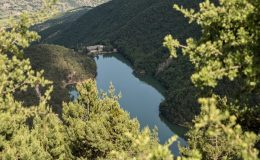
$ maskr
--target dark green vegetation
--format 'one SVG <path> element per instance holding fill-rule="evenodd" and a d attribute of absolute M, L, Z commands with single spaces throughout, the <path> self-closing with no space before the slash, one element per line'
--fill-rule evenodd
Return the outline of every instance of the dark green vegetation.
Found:
<path fill-rule="evenodd" d="M 51 96 L 51 103 L 55 111 L 61 114 L 61 109 L 60 107 L 63 101 L 68 103 L 69 99 L 69 94 L 68 92 L 72 84 L 74 86 L 76 82 L 80 82 L 87 79 L 95 77 L 96 71 L 96 66 L 94 60 L 90 58 L 85 55 L 82 55 L 70 49 L 61 46 L 55 45 L 35 45 L 25 50 L 25 57 L 30 59 L 33 70 L 39 71 L 44 70 L 44 76 L 49 80 L 53 81 L 54 90 Z M 29 96 L 35 95 L 36 96 L 35 91 L 31 92 L 23 92 L 21 98 L 26 99 L 24 98 L 33 99 Z M 37 97 L 34 99 L 37 100 Z M 24 94 L 28 94 L 27 96 Z M 32 103 L 35 104 L 35 102 Z"/>
<path fill-rule="evenodd" d="M 71 26 L 60 33 L 48 39 L 48 43 L 54 43 L 64 45 L 70 48 L 80 49 L 86 45 L 97 44 L 97 43 L 110 44 L 117 48 L 134 66 L 137 72 L 145 70 L 146 73 L 154 76 L 169 90 L 165 101 L 161 106 L 161 112 L 167 119 L 179 124 L 183 124 L 191 121 L 195 113 L 198 113 L 198 108 L 196 104 L 196 97 L 198 93 L 194 86 L 191 84 L 190 77 L 192 71 L 192 67 L 185 58 L 181 58 L 171 63 L 171 65 L 164 68 L 163 72 L 157 73 L 159 64 L 165 62 L 169 56 L 168 51 L 162 47 L 163 37 L 171 32 L 182 41 L 191 36 L 198 37 L 200 32 L 199 28 L 192 24 L 190 25 L 186 19 L 179 13 L 172 9 L 173 2 L 184 6 L 188 8 L 197 8 L 199 0 L 191 2 L 187 0 L 183 1 L 153 0 L 140 0 L 136 1 L 122 0 L 114 0 L 91 10 L 72 23 Z M 56 25 L 48 30 L 57 31 Z M 44 31 L 40 33 L 45 36 L 48 31 Z"/>
<path fill-rule="evenodd" d="M 140 131 L 138 121 L 130 119 L 128 114 L 121 109 L 118 103 L 118 98 L 112 85 L 108 93 L 99 95 L 94 81 L 90 79 L 76 85 L 80 95 L 78 100 L 62 104 L 63 112 L 61 119 L 50 109 L 51 105 L 49 101 L 53 85 L 43 77 L 43 72 L 33 71 L 29 60 L 23 59 L 23 49 L 29 47 L 31 42 L 39 39 L 38 33 L 29 31 L 29 27 L 47 17 L 45 13 L 50 14 L 53 0 L 42 11 L 31 15 L 25 14 L 9 25 L 13 29 L 0 28 L 0 35 L 0 136 L 0 159 L 19 159 L 23 160 L 32 159 L 121 159 L 155 160 L 159 159 L 168 160 L 175 158 L 169 151 L 169 146 L 177 137 L 170 139 L 166 145 L 159 144 L 157 139 L 156 132 L 152 132 L 147 129 Z M 255 147 L 259 137 L 250 126 L 246 128 L 243 123 L 249 119 L 259 125 L 259 115 L 254 115 L 259 107 L 259 95 L 260 75 L 259 56 L 260 48 L 259 44 L 260 36 L 260 2 L 256 0 L 221 0 L 217 6 L 206 0 L 201 5 L 198 11 L 184 9 L 176 5 L 175 9 L 179 11 L 202 28 L 201 38 L 198 40 L 190 38 L 184 43 L 177 40 L 170 35 L 166 36 L 164 44 L 169 50 L 171 57 L 177 57 L 176 50 L 180 49 L 194 67 L 191 77 L 192 83 L 205 93 L 204 97 L 198 99 L 201 106 L 201 113 L 193 120 L 194 124 L 188 132 L 189 147 L 182 149 L 180 160 L 207 160 L 232 159 L 255 160 L 259 159 L 259 151 Z M 26 91 L 30 88 L 40 88 L 45 88 L 44 93 L 39 95 L 39 102 L 32 106 L 25 106 L 23 102 L 16 99 L 14 95 L 22 91 Z M 238 82 L 243 92 L 238 96 L 222 95 L 215 92 L 216 87 L 226 81 L 232 83 Z M 251 104 L 252 95 L 256 97 Z M 259 133 L 259 127 L 255 131 Z"/>
<path fill-rule="evenodd" d="M 54 37 L 63 31 L 71 27 L 72 23 L 75 21 L 84 14 L 92 8 L 90 7 L 83 7 L 75 9 L 66 12 L 64 13 L 60 13 L 51 19 L 46 21 L 45 22 L 32 27 L 32 29 L 40 33 L 41 33 L 41 42 L 43 43 Z"/>
<path fill-rule="evenodd" d="M 201 105 L 201 112 L 193 121 L 194 125 L 190 129 L 187 134 L 190 149 L 186 149 L 182 154 L 188 157 L 198 151 L 203 159 L 239 159 L 254 160 L 260 158 L 258 150 L 256 149 L 250 153 L 245 153 L 247 149 L 242 149 L 250 143 L 259 147 L 260 119 L 260 54 L 260 44 L 258 43 L 260 40 L 260 1 L 248 0 L 224 0 L 215 5 L 208 0 L 200 4 L 200 11 L 196 11 L 183 8 L 175 4 L 173 8 L 179 11 L 192 22 L 195 22 L 201 26 L 202 34 L 199 40 L 191 38 L 187 39 L 185 43 L 180 42 L 171 35 L 165 36 L 164 46 L 168 48 L 172 57 L 178 57 L 177 53 L 177 49 L 181 49 L 184 56 L 188 57 L 190 62 L 194 67 L 194 71 L 191 78 L 193 84 L 205 93 L 197 100 Z M 253 152 L 257 153 L 253 156 Z"/>

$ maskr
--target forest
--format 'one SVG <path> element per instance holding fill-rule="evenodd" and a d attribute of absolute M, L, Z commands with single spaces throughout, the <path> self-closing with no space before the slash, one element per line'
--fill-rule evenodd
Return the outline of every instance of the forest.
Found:
<path fill-rule="evenodd" d="M 43 43 L 57 44 L 72 48 L 79 50 L 86 45 L 92 45 L 98 43 L 107 45 L 111 45 L 119 49 L 121 53 L 131 62 L 137 71 L 144 71 L 148 74 L 153 76 L 157 79 L 167 88 L 168 92 L 165 102 L 161 104 L 161 112 L 169 121 L 181 125 L 188 126 L 194 117 L 199 111 L 197 100 L 198 96 L 195 94 L 199 92 L 191 83 L 190 78 L 193 68 L 189 63 L 187 58 L 181 57 L 173 63 L 164 68 L 163 72 L 157 72 L 158 66 L 169 58 L 169 54 L 166 48 L 162 46 L 165 35 L 172 33 L 181 41 L 185 43 L 185 39 L 191 36 L 195 38 L 200 36 L 200 32 L 199 27 L 194 24 L 189 24 L 182 14 L 172 9 L 173 2 L 189 8 L 198 8 L 199 0 L 197 0 L 191 3 L 187 0 L 186 1 L 148 0 L 131 1 L 123 0 L 114 0 L 97 7 L 81 16 L 67 27 L 67 23 L 52 26 L 47 29 L 40 32 Z"/>
<path fill-rule="evenodd" d="M 41 25 L 57 14 L 54 9 L 56 1 L 48 0 L 42 9 L 36 12 L 24 13 L 12 20 L 8 24 L 0 25 L 0 135 L 0 159 L 118 159 L 163 160 L 178 159 L 182 160 L 227 159 L 236 159 L 255 160 L 259 159 L 260 97 L 260 43 L 260 2 L 256 0 L 243 0 L 195 1 L 191 2 L 175 0 L 170 1 L 146 0 L 131 1 L 127 0 L 113 0 L 88 11 L 79 10 L 79 14 L 72 13 L 69 17 L 78 17 L 74 20 L 65 20 L 65 26 L 58 22 L 37 33 L 34 29 L 35 25 Z M 120 107 L 119 96 L 112 85 L 107 93 L 100 93 L 95 82 L 96 66 L 92 58 L 80 53 L 84 47 L 93 44 L 102 44 L 115 47 L 131 62 L 137 73 L 141 71 L 154 77 L 167 88 L 166 99 L 160 106 L 160 112 L 168 121 L 190 128 L 186 135 L 188 146 L 180 146 L 180 155 L 173 155 L 168 146 L 177 140 L 177 136 L 173 136 L 164 144 L 160 143 L 157 136 L 157 131 L 147 128 L 142 129 L 137 119 L 130 118 L 129 114 Z M 80 97 L 73 101 L 66 96 L 67 85 L 71 83 L 75 84 Z M 43 42 L 49 44 L 36 44 Z"/>

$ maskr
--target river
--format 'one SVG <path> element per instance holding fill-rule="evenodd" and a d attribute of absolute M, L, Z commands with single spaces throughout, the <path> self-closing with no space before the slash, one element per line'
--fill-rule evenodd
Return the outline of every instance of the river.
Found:
<path fill-rule="evenodd" d="M 164 120 L 159 115 L 159 105 L 164 99 L 164 88 L 155 80 L 151 77 L 147 76 L 142 76 L 138 78 L 134 73 L 132 68 L 130 64 L 124 57 L 119 54 L 110 54 L 108 55 L 101 55 L 95 58 L 97 66 L 97 75 L 96 79 L 98 88 L 100 90 L 107 91 L 109 87 L 110 82 L 112 82 L 116 89 L 117 93 L 121 92 L 122 96 L 119 102 L 121 106 L 125 111 L 129 112 L 131 117 L 138 119 L 142 128 L 148 126 L 152 129 L 157 126 L 158 130 L 158 134 L 160 143 L 164 143 L 172 136 L 176 134 L 180 137 L 178 140 L 182 145 L 186 145 L 186 141 L 182 138 L 187 129 L 175 125 L 171 125 Z M 176 155 L 179 155 L 179 151 L 176 142 L 171 147 L 172 152 Z"/>

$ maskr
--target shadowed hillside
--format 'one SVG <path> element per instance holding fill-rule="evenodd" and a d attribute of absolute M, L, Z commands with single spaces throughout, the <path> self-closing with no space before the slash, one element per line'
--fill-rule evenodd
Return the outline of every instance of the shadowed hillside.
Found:
<path fill-rule="evenodd" d="M 41 34 L 41 41 L 42 43 L 46 42 L 62 32 L 63 31 L 69 28 L 73 23 L 75 21 L 80 17 L 90 10 L 93 7 L 81 7 L 65 12 L 66 13 L 61 13 L 57 15 L 51 19 L 44 22 L 44 23 L 38 24 L 35 26 L 31 28 Z"/>

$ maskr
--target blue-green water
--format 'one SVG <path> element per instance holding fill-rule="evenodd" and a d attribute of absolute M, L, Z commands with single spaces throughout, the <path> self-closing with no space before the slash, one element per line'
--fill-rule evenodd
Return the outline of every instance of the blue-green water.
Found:
<path fill-rule="evenodd" d="M 96 79 L 98 88 L 100 90 L 107 91 L 109 87 L 110 82 L 112 82 L 116 89 L 118 93 L 121 92 L 123 97 L 119 101 L 122 108 L 128 112 L 132 118 L 137 118 L 140 123 L 142 128 L 148 126 L 151 128 L 158 127 L 158 135 L 161 143 L 165 143 L 171 136 L 176 134 L 180 136 L 179 140 L 181 144 L 186 145 L 186 141 L 182 138 L 187 129 L 175 125 L 171 125 L 162 119 L 159 115 L 159 107 L 160 103 L 164 100 L 164 90 L 159 83 L 152 78 L 151 77 L 143 76 L 139 78 L 134 74 L 130 64 L 125 58 L 118 54 L 114 54 L 110 55 L 101 55 L 95 58 L 97 66 L 97 75 Z M 171 148 L 174 154 L 179 154 L 176 142 Z"/>

